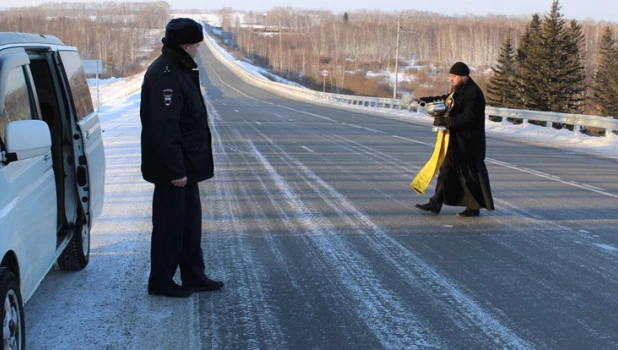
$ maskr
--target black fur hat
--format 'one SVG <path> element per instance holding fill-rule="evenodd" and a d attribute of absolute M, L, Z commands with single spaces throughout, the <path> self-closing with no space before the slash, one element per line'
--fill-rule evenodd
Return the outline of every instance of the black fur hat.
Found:
<path fill-rule="evenodd" d="M 468 66 L 465 63 L 461 62 L 456 62 L 450 69 L 449 73 L 452 74 L 460 76 L 467 76 L 470 74 L 470 70 Z"/>
<path fill-rule="evenodd" d="M 189 18 L 175 18 L 170 20 L 165 29 L 165 35 L 162 39 L 163 44 L 174 46 L 172 45 L 192 44 L 200 42 L 204 40 L 202 25 Z"/>

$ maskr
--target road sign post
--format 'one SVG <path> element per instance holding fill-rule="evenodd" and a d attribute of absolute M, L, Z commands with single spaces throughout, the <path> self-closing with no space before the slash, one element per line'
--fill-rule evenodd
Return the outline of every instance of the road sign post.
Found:
<path fill-rule="evenodd" d="M 323 77 L 323 92 L 325 92 L 325 81 L 327 74 L 328 76 L 328 72 L 327 70 L 323 70 L 321 73 L 321 74 Z"/>

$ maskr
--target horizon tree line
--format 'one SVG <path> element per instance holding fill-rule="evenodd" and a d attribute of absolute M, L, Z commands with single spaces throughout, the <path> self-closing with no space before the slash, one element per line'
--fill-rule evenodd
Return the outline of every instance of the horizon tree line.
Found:
<path fill-rule="evenodd" d="M 555 0 L 550 11 L 542 18 L 536 14 L 528 24 L 522 18 L 490 15 L 485 17 L 468 16 L 450 17 L 427 12 L 407 11 L 393 14 L 364 11 L 346 12 L 339 18 L 325 11 L 296 11 L 291 8 L 276 8 L 264 14 L 248 13 L 242 22 L 231 9 L 222 9 L 221 22 L 226 43 L 232 51 L 237 50 L 237 59 L 246 59 L 280 76 L 322 91 L 322 78 L 320 74 L 324 69 L 329 70 L 327 92 L 391 97 L 393 93 L 392 84 L 385 75 L 373 74 L 382 71 L 392 71 L 395 66 L 403 67 L 398 72 L 399 79 L 398 92 L 411 94 L 417 97 L 445 93 L 448 89 L 448 69 L 454 61 L 464 61 L 473 68 L 474 79 L 479 83 L 495 106 L 575 113 L 601 113 L 600 104 L 610 107 L 611 103 L 600 103 L 592 87 L 597 85 L 599 68 L 609 70 L 603 62 L 605 54 L 601 46 L 607 32 L 617 35 L 618 27 L 613 23 L 581 23 L 565 19 L 560 12 L 561 5 Z M 501 69 L 511 70 L 502 83 Z M 616 71 L 605 73 L 605 79 L 610 82 Z M 366 89 L 367 84 L 381 88 Z M 397 30 L 401 39 L 396 44 Z M 401 21 L 400 28 L 396 25 L 398 17 Z M 399 55 L 395 56 L 398 43 Z M 499 94 L 498 88 L 506 90 Z"/>
<path fill-rule="evenodd" d="M 65 3 L 45 3 L 41 5 L 0 11 L 0 31 L 41 33 L 55 35 L 67 45 L 78 47 L 82 59 L 102 59 L 105 71 L 103 77 L 122 77 L 137 73 L 143 69 L 145 63 L 152 55 L 153 43 L 160 43 L 160 34 L 169 18 L 169 4 L 163 1 L 145 2 Z"/>
<path fill-rule="evenodd" d="M 383 71 L 398 71 L 397 93 L 418 96 L 444 94 L 448 89 L 448 69 L 454 61 L 463 61 L 472 67 L 474 78 L 486 92 L 493 106 L 575 112 L 616 116 L 616 97 L 615 39 L 618 34 L 618 24 L 568 21 L 562 17 L 558 1 L 554 1 L 551 11 L 542 18 L 536 14 L 531 21 L 522 17 L 489 15 L 481 17 L 472 15 L 451 17 L 435 13 L 411 10 L 389 13 L 377 11 L 357 10 L 336 15 L 329 11 L 296 10 L 290 7 L 277 7 L 264 13 L 245 12 L 243 18 L 230 8 L 218 10 L 224 42 L 238 58 L 249 60 L 275 74 L 321 91 L 323 87 L 322 70 L 328 70 L 326 90 L 330 92 L 386 97 L 393 96 L 393 83 Z M 39 6 L 0 11 L 0 30 L 54 34 L 70 45 L 77 46 L 83 59 L 102 59 L 108 76 L 122 77 L 140 72 L 158 52 L 165 24 L 173 14 L 165 1 L 139 3 L 49 3 Z M 182 13 L 198 17 L 205 11 L 192 10 Z"/>

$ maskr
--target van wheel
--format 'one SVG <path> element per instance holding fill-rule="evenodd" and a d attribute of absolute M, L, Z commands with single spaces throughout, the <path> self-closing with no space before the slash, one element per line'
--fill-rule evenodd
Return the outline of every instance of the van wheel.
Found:
<path fill-rule="evenodd" d="M 57 261 L 59 268 L 63 270 L 72 270 L 72 271 L 84 269 L 87 265 L 89 261 L 90 249 L 90 229 L 87 221 L 82 224 L 76 226 L 73 236 L 69 243 L 59 257 Z"/>
<path fill-rule="evenodd" d="M 2 343 L 3 349 L 15 349 L 20 350 L 25 349 L 25 324 L 23 304 L 18 281 L 14 273 L 6 268 L 0 268 L 0 297 L 2 301 Z"/>

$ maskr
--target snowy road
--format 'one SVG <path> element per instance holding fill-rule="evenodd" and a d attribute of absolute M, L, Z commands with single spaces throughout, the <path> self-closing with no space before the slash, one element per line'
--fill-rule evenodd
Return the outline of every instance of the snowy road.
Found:
<path fill-rule="evenodd" d="M 52 271 L 26 306 L 29 349 L 566 349 L 612 349 L 618 347 L 618 160 L 512 142 L 503 138 L 488 138 L 488 165 L 497 209 L 478 218 L 456 218 L 459 208 L 445 207 L 439 217 L 418 212 L 413 204 L 426 201 L 430 194 L 418 197 L 407 185 L 429 156 L 435 136 L 426 125 L 286 100 L 243 84 L 206 51 L 202 51 L 204 86 L 213 108 L 211 112 L 217 178 L 201 184 L 204 213 L 204 248 L 209 276 L 227 282 L 223 291 L 199 294 L 183 300 L 152 297 L 146 293 L 149 257 L 150 205 L 152 187 L 140 178 L 138 95 L 101 110 L 107 161 L 106 206 L 93 231 L 91 263 L 84 271 L 73 273 Z"/>

